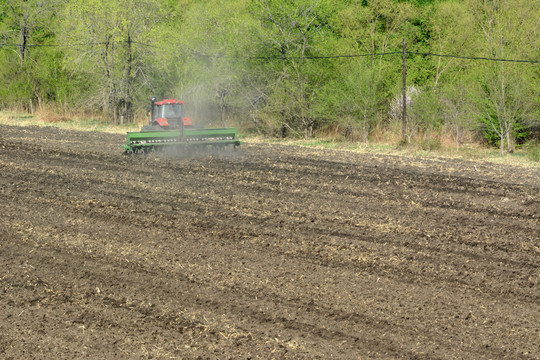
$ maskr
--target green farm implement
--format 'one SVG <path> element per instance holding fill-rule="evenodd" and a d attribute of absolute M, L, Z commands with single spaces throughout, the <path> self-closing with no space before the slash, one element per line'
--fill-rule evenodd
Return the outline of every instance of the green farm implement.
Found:
<path fill-rule="evenodd" d="M 189 151 L 192 149 L 207 147 L 219 147 L 232 146 L 235 148 L 241 144 L 237 137 L 235 128 L 198 128 L 194 127 L 190 119 L 183 116 L 183 102 L 175 100 L 165 100 L 156 102 L 154 97 L 148 109 L 150 116 L 150 120 L 148 124 L 143 126 L 140 132 L 127 132 L 127 139 L 124 149 L 124 154 L 145 153 L 156 150 L 171 149 L 176 149 L 180 151 Z"/>
<path fill-rule="evenodd" d="M 148 152 L 154 150 L 159 150 L 165 148 L 179 148 L 180 150 L 189 148 L 204 147 L 212 145 L 221 147 L 231 145 L 235 147 L 239 146 L 240 142 L 236 137 L 236 128 L 191 129 L 185 128 L 183 131 L 179 130 L 140 132 L 127 132 L 127 142 L 124 146 L 124 150 L 126 154 Z"/>

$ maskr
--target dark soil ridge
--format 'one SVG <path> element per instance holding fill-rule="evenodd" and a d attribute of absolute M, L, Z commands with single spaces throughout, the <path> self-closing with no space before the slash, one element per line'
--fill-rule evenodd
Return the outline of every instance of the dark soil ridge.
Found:
<path fill-rule="evenodd" d="M 272 144 L 243 144 L 240 153 L 176 158 L 155 155 L 130 157 L 120 154 L 124 136 L 34 127 L 0 126 L 0 199 L 5 206 L 0 225 L 0 358 L 231 358 L 442 359 L 483 358 L 539 359 L 540 310 L 539 169 L 444 159 L 423 159 L 323 150 Z"/>

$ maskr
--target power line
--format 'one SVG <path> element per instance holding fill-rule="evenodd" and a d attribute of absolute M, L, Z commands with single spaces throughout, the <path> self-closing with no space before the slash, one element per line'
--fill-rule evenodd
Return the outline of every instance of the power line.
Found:
<path fill-rule="evenodd" d="M 423 52 L 406 51 L 406 54 L 420 55 L 425 56 L 441 57 L 474 60 L 479 60 L 501 62 L 527 63 L 534 64 L 540 63 L 540 60 L 508 59 L 483 57 L 465 56 L 446 54 L 439 54 Z M 35 47 L 75 47 L 88 46 L 105 45 L 113 43 L 128 43 L 129 41 L 125 40 L 116 40 L 118 41 L 102 42 L 94 42 L 67 44 L 25 44 L 27 45 L 8 43 L 0 43 L 0 47 L 24 47 L 28 48 Z M 327 59 L 352 58 L 393 55 L 402 54 L 402 51 L 393 51 L 391 52 L 358 54 L 319 55 L 317 56 L 306 56 L 303 58 L 312 60 Z M 284 56 L 274 55 L 276 56 L 238 56 L 235 58 L 262 59 L 260 60 L 276 59 L 280 59 Z M 159 48 L 160 46 L 134 41 L 130 41 L 132 44 L 136 44 L 148 47 Z M 221 55 L 219 56 L 203 54 L 195 54 L 196 56 L 205 57 L 231 57 L 229 56 Z"/>
<path fill-rule="evenodd" d="M 129 43 L 142 45 L 144 46 L 158 48 L 159 46 L 152 45 L 137 41 L 131 40 L 132 41 L 124 40 L 113 40 L 115 41 L 97 42 L 71 43 L 69 44 L 20 44 L 6 43 L 0 43 L 0 47 L 27 47 L 25 48 L 34 47 L 78 47 L 85 46 L 106 45 L 122 43 Z"/>
<path fill-rule="evenodd" d="M 502 62 L 533 63 L 531 64 L 540 63 L 540 60 L 523 60 L 511 59 L 491 58 L 483 57 L 461 56 L 445 54 L 426 53 L 422 52 L 405 51 L 406 54 L 410 54 L 428 56 L 441 57 L 456 58 L 474 60 L 482 60 Z M 343 58 L 355 58 L 359 57 L 380 56 L 390 55 L 403 54 L 403 51 L 392 51 L 394 52 L 377 53 L 363 54 L 343 55 L 321 56 L 307 56 L 304 58 L 311 59 L 320 59 Z"/>
<path fill-rule="evenodd" d="M 540 61 L 536 60 L 526 60 L 506 59 L 496 58 L 478 57 L 462 56 L 442 54 L 426 53 L 418 52 L 406 51 L 407 54 L 411 54 L 428 56 L 443 57 L 463 59 L 478 60 L 494 61 L 501 62 L 509 62 L 526 63 L 530 63 L 534 64 L 536 63 L 540 63 Z"/>
<path fill-rule="evenodd" d="M 376 53 L 362 54 L 342 55 L 314 56 L 306 56 L 307 59 L 326 59 L 345 58 L 356 58 L 361 57 L 380 56 L 393 55 L 398 54 L 402 54 L 402 52 L 400 51 L 396 51 L 394 52 Z"/>
<path fill-rule="evenodd" d="M 27 48 L 32 47 L 76 47 L 83 46 L 104 45 L 114 43 L 123 42 L 125 41 L 117 41 L 115 42 L 99 42 L 85 43 L 63 44 L 20 44 L 2 43 L 1 42 L 0 47 L 23 47 Z"/>

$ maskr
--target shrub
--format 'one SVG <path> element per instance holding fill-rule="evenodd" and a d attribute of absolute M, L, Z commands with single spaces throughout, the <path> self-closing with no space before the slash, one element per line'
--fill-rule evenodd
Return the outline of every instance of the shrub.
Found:
<path fill-rule="evenodd" d="M 527 143 L 526 147 L 527 151 L 527 155 L 530 160 L 534 162 L 540 162 L 540 143 L 537 141 L 532 141 L 528 143 Z"/>

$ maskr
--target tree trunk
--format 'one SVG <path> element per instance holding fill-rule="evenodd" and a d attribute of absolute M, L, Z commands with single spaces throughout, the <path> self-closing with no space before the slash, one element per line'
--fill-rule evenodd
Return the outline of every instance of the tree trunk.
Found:
<path fill-rule="evenodd" d="M 222 87 L 218 84 L 216 87 L 216 95 L 219 107 L 220 115 L 220 122 L 222 127 L 225 127 L 226 125 L 227 106 L 226 99 L 230 91 L 230 87 Z"/>
<path fill-rule="evenodd" d="M 515 146 L 514 133 L 512 129 L 508 129 L 506 136 L 507 149 L 509 153 L 513 153 L 515 150 Z"/>
<path fill-rule="evenodd" d="M 456 125 L 456 149 L 459 153 L 460 147 L 460 129 L 459 125 Z"/>
<path fill-rule="evenodd" d="M 21 29 L 19 52 L 20 57 L 20 61 L 21 67 L 23 66 L 24 62 L 26 49 L 28 34 L 28 30 L 26 26 L 26 24 L 24 24 Z"/>
<path fill-rule="evenodd" d="M 130 123 L 132 119 L 131 98 L 132 94 L 131 90 L 132 82 L 132 68 L 133 64 L 132 43 L 131 37 L 128 33 L 127 48 L 127 60 L 125 76 L 125 97 L 123 100 L 122 118 L 121 124 L 123 125 L 125 119 L 125 123 Z"/>

